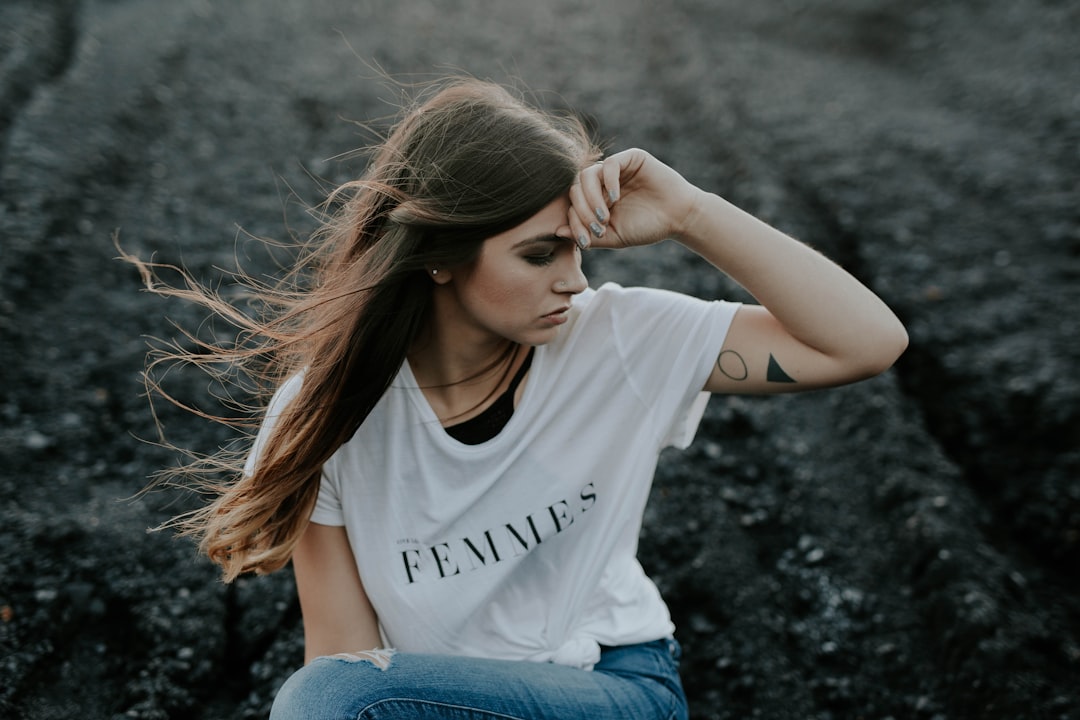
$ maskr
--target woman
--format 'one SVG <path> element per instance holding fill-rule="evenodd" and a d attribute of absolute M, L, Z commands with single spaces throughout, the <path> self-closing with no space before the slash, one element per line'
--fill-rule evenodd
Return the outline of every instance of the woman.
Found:
<path fill-rule="evenodd" d="M 304 621 L 306 664 L 280 689 L 271 718 L 686 718 L 687 710 L 677 671 L 678 647 L 666 606 L 634 557 L 643 511 L 660 449 L 689 444 L 709 393 L 760 393 L 794 391 L 852 382 L 887 370 L 907 345 L 906 333 L 894 314 L 864 286 L 826 258 L 687 181 L 643 150 L 627 150 L 601 160 L 578 123 L 531 109 L 496 85 L 466 80 L 448 82 L 408 111 L 376 153 L 363 180 L 344 185 L 331 200 L 338 207 L 296 269 L 317 266 L 301 292 L 276 295 L 277 316 L 258 324 L 201 293 L 188 293 L 226 314 L 263 343 L 216 353 L 234 362 L 272 357 L 271 374 L 281 381 L 244 468 L 211 505 L 179 521 L 231 580 L 244 571 L 270 572 L 292 559 Z M 656 289 L 588 288 L 580 257 L 587 248 L 630 248 L 666 240 L 680 241 L 745 287 L 761 305 L 707 302 Z"/>

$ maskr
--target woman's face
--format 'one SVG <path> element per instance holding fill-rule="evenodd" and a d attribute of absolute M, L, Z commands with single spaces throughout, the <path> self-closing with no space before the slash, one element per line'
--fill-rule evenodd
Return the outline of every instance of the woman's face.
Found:
<path fill-rule="evenodd" d="M 520 225 L 485 240 L 476 261 L 468 267 L 454 269 L 444 286 L 448 313 L 441 313 L 443 321 L 460 323 L 458 330 L 476 334 L 470 340 L 482 340 L 485 334 L 528 345 L 541 345 L 554 339 L 560 326 L 566 322 L 572 296 L 586 289 L 587 281 L 581 270 L 581 252 L 572 240 L 554 235 L 557 229 L 567 226 L 567 215 L 570 204 L 567 195 L 554 200 Z"/>

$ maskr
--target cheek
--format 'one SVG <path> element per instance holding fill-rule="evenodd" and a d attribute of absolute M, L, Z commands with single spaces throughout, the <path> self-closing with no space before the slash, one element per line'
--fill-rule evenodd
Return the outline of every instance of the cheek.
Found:
<path fill-rule="evenodd" d="M 504 268 L 500 271 L 484 273 L 483 277 L 474 278 L 478 281 L 474 286 L 476 298 L 484 302 L 504 308 L 525 302 L 538 283 L 536 273 L 530 273 L 526 270 Z"/>

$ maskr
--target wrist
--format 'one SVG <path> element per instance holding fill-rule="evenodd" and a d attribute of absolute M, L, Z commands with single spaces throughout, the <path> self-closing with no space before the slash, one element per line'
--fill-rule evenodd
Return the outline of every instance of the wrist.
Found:
<path fill-rule="evenodd" d="M 708 227 L 713 223 L 716 213 L 720 207 L 727 204 L 719 195 L 695 188 L 696 191 L 687 211 L 672 236 L 675 240 L 692 250 L 697 250 L 700 242 L 715 234 L 715 228 Z"/>

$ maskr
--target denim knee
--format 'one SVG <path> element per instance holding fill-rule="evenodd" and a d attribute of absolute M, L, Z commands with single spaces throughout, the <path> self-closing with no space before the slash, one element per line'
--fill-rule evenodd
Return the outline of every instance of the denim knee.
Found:
<path fill-rule="evenodd" d="M 271 720 L 353 720 L 400 717 L 478 720 L 585 717 L 595 720 L 686 720 L 685 698 L 678 679 L 677 646 L 671 639 L 606 649 L 593 672 L 547 663 L 407 653 L 385 656 L 370 652 L 318 658 L 292 675 L 280 689 L 272 707 Z"/>
<path fill-rule="evenodd" d="M 387 666 L 377 658 L 328 656 L 317 658 L 294 673 L 279 690 L 272 705 L 270 720 L 342 720 L 346 718 L 355 718 L 369 703 L 378 699 L 377 684 L 371 682 L 372 697 L 366 697 L 364 677 L 367 671 L 382 674 Z"/>

